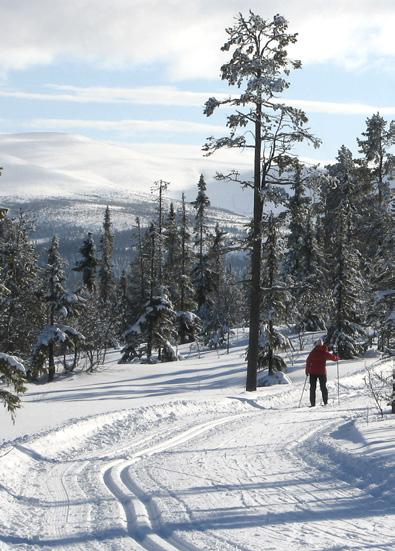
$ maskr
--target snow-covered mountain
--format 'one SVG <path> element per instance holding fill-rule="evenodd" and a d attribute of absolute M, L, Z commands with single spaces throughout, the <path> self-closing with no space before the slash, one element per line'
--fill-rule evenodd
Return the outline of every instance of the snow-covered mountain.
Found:
<path fill-rule="evenodd" d="M 55 232 L 64 241 L 73 241 L 67 248 L 76 250 L 74 240 L 81 240 L 87 231 L 98 232 L 101 226 L 106 205 L 110 205 L 114 230 L 119 233 L 128 232 L 135 224 L 135 217 L 139 216 L 143 225 L 148 223 L 156 215 L 151 188 L 155 180 L 162 179 L 170 182 L 167 201 L 179 201 L 184 190 L 188 201 L 192 201 L 197 195 L 196 184 L 204 161 L 199 150 L 190 146 L 181 146 L 177 154 L 173 146 L 157 146 L 155 156 L 149 144 L 131 146 L 96 141 L 80 136 L 56 133 L 31 133 L 27 134 L 5 134 L 0 136 L 0 165 L 3 169 L 0 179 L 0 204 L 9 208 L 14 214 L 20 208 L 36 221 L 35 239 L 45 243 Z M 246 217 L 224 209 L 231 206 L 239 207 L 238 212 L 245 210 L 243 205 L 248 198 L 245 191 L 243 201 L 236 198 L 230 188 L 223 184 L 213 183 L 208 189 L 212 205 L 209 211 L 209 222 L 213 225 L 218 221 L 225 230 L 235 234 L 242 229 L 246 221 Z M 216 163 L 210 159 L 211 175 L 224 160 L 219 159 Z M 235 187 L 231 188 L 242 197 L 243 191 Z M 188 206 L 192 218 L 194 207 Z M 216 203 L 223 208 L 215 208 Z M 66 249 L 66 256 L 70 256 Z"/>
<path fill-rule="evenodd" d="M 182 190 L 186 193 L 187 200 L 193 200 L 196 195 L 196 185 L 201 172 L 205 172 L 206 180 L 210 182 L 208 191 L 212 205 L 244 214 L 248 211 L 249 194 L 236 186 L 221 185 L 213 181 L 213 176 L 225 161 L 223 157 L 216 160 L 204 158 L 197 146 L 185 146 L 157 145 L 153 156 L 153 144 L 133 144 L 133 146 L 95 141 L 82 136 L 56 133 L 32 133 L 28 134 L 3 134 L 0 138 L 0 166 L 4 167 L 0 181 L 0 201 L 7 206 L 19 205 L 29 209 L 29 205 L 34 205 L 39 219 L 41 211 L 45 220 L 54 219 L 69 224 L 72 218 L 78 225 L 91 227 L 100 223 L 95 214 L 108 204 L 113 205 L 118 211 L 113 222 L 118 230 L 129 226 L 130 215 L 144 215 L 148 204 L 152 204 L 151 188 L 155 180 L 163 179 L 170 182 L 168 198 L 180 199 Z M 243 217 L 230 216 L 219 211 L 211 214 L 238 224 L 245 222 Z"/>

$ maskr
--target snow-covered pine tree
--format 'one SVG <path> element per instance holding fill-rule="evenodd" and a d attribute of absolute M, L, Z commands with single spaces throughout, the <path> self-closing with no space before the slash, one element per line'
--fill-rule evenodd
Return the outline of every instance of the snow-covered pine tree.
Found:
<path fill-rule="evenodd" d="M 104 362 L 107 345 L 109 339 L 108 334 L 109 326 L 108 319 L 108 309 L 104 307 L 96 285 L 96 268 L 99 263 L 96 257 L 96 248 L 90 231 L 88 235 L 79 251 L 82 257 L 76 264 L 73 270 L 82 273 L 82 281 L 83 285 L 78 294 L 82 304 L 76 327 L 85 337 L 83 344 L 81 348 L 84 353 L 84 359 L 87 365 L 87 369 L 91 371 L 98 365 Z"/>
<path fill-rule="evenodd" d="M 99 294 L 105 308 L 110 309 L 112 302 L 114 298 L 115 286 L 113 271 L 113 243 L 114 239 L 112 227 L 111 216 L 109 206 L 107 206 L 105 211 L 103 225 L 103 233 L 100 242 L 101 257 L 100 262 L 100 267 L 98 272 L 99 286 Z"/>
<path fill-rule="evenodd" d="M 20 394 L 25 391 L 24 382 L 26 374 L 24 366 L 21 360 L 17 357 L 1 352 L 0 353 L 0 380 L 2 384 L 2 388 L 0 390 L 0 400 L 10 413 L 13 419 L 16 410 L 20 405 Z M 0 303 L 3 304 L 3 299 L 10 294 L 10 291 L 0 282 Z M 0 264 L 0 278 L 2 275 L 2 269 Z M 11 391 L 7 389 L 11 386 Z"/>
<path fill-rule="evenodd" d="M 207 209 L 210 205 L 209 199 L 206 193 L 207 185 L 202 174 L 197 185 L 198 189 L 198 194 L 195 201 L 192 204 L 196 211 L 194 229 L 195 263 L 192 270 L 192 279 L 196 294 L 197 310 L 198 315 L 203 321 L 203 325 L 208 318 L 211 301 L 210 295 L 212 294 L 213 283 L 212 273 L 209 260 L 208 253 L 209 232 L 207 224 Z"/>
<path fill-rule="evenodd" d="M 186 208 L 185 195 L 183 192 L 182 197 L 182 201 L 180 223 L 180 228 L 179 228 L 181 243 L 181 269 L 180 292 L 180 302 L 179 306 L 180 310 L 185 311 L 185 310 L 192 311 L 195 309 L 196 305 L 194 298 L 194 291 L 191 276 L 193 260 L 193 253 L 191 243 L 192 238 L 190 233 Z"/>
<path fill-rule="evenodd" d="M 179 304 L 180 300 L 179 294 L 180 290 L 180 283 L 179 278 L 181 255 L 181 244 L 180 235 L 178 231 L 177 222 L 173 203 L 171 201 L 167 217 L 164 219 L 163 234 L 164 256 L 163 284 L 171 301 L 175 305 Z"/>
<path fill-rule="evenodd" d="M 284 350 L 290 346 L 289 339 L 274 326 L 286 323 L 287 306 L 291 300 L 289 292 L 281 277 L 281 266 L 284 256 L 284 245 L 280 233 L 280 228 L 285 224 L 285 212 L 276 217 L 271 212 L 264 222 L 264 230 L 267 236 L 263 249 L 262 276 L 262 314 L 263 328 L 261 332 L 259 363 L 262 368 L 267 367 L 270 375 L 277 371 L 281 371 L 287 369 L 284 360 L 275 351 Z"/>
<path fill-rule="evenodd" d="M 162 180 L 157 180 L 150 191 L 156 196 L 155 198 L 157 214 L 157 222 L 154 224 L 157 232 L 155 248 L 156 248 L 156 284 L 158 288 L 162 286 L 163 282 L 163 242 L 164 238 L 163 233 L 165 214 L 165 193 L 168 189 L 170 183 Z"/>
<path fill-rule="evenodd" d="M 65 279 L 64 262 L 60 254 L 58 237 L 53 236 L 48 253 L 48 258 L 43 285 L 43 292 L 47 305 L 47 324 L 41 332 L 34 347 L 32 359 L 33 369 L 33 375 L 37 376 L 39 372 L 43 370 L 46 361 L 48 358 L 48 382 L 53 381 L 55 373 L 55 360 L 56 344 L 61 345 L 61 351 L 70 350 L 75 351 L 79 344 L 84 341 L 84 336 L 78 331 L 72 327 L 63 323 L 64 319 L 73 313 L 81 302 L 80 298 L 74 293 L 67 292 L 64 287 Z"/>
<path fill-rule="evenodd" d="M 394 167 L 394 155 L 390 153 L 390 149 L 395 143 L 395 121 L 387 122 L 379 112 L 366 119 L 366 130 L 362 133 L 363 139 L 357 139 L 359 147 L 359 151 L 364 154 L 366 160 L 371 168 L 374 181 L 377 187 L 378 195 L 378 201 L 380 206 L 384 204 L 389 195 L 389 183 L 387 177 L 391 172 Z"/>
<path fill-rule="evenodd" d="M 150 296 L 150 254 L 151 240 L 147 231 L 142 228 L 140 218 L 136 216 L 136 229 L 131 247 L 132 251 L 132 259 L 127 270 L 126 275 L 125 309 L 127 325 L 128 326 L 135 320 Z"/>
<path fill-rule="evenodd" d="M 172 354 L 172 344 L 176 337 L 175 323 L 176 315 L 171 302 L 164 291 L 163 285 L 159 285 L 158 278 L 159 269 L 158 252 L 158 242 L 161 238 L 155 225 L 152 221 L 146 235 L 147 241 L 147 257 L 149 269 L 149 297 L 136 321 L 123 333 L 122 339 L 126 342 L 120 363 L 125 363 L 131 361 L 137 356 L 141 356 L 139 345 L 144 342 L 145 348 L 146 361 L 150 363 L 153 361 L 152 356 L 154 348 L 158 350 L 158 360 L 178 359 Z"/>
<path fill-rule="evenodd" d="M 372 324 L 375 328 L 378 336 L 378 349 L 387 354 L 391 355 L 395 355 L 395 274 L 393 252 L 395 248 L 394 243 L 394 236 L 392 226 L 389 226 L 383 240 L 379 245 L 377 252 L 370 265 L 370 279 L 373 297 L 369 318 Z"/>
<path fill-rule="evenodd" d="M 381 351 L 391 351 L 394 347 L 395 317 L 394 313 L 395 293 L 393 250 L 394 252 L 393 225 L 393 214 L 391 210 L 391 199 L 390 182 L 395 164 L 391 149 L 395 143 L 395 121 L 388 122 L 378 113 L 366 120 L 366 131 L 362 133 L 363 139 L 357 139 L 360 150 L 364 155 L 362 163 L 366 170 L 371 183 L 372 191 L 366 199 L 366 205 L 361 232 L 361 249 L 364 255 L 365 272 L 369 278 L 371 292 L 369 314 L 369 320 L 378 334 L 378 346 Z"/>
<path fill-rule="evenodd" d="M 189 244 L 190 236 L 187 225 L 187 221 L 185 207 L 185 199 L 183 193 L 181 219 L 181 224 L 178 228 L 173 202 L 170 205 L 168 216 L 164 223 L 163 233 L 164 253 L 164 265 L 163 282 L 166 292 L 176 311 L 176 326 L 181 342 L 185 343 L 195 339 L 196 335 L 201 329 L 200 319 L 192 312 L 195 308 L 196 304 L 194 300 L 194 291 L 190 275 L 191 271 L 191 253 Z"/>
<path fill-rule="evenodd" d="M 192 280 L 193 252 L 191 246 L 191 234 L 189 228 L 184 192 L 183 192 L 179 230 L 181 251 L 178 282 L 179 280 L 179 302 L 175 304 L 177 311 L 177 328 L 181 343 L 191 342 L 195 340 L 201 329 L 201 320 L 194 312 L 197 305 L 195 298 L 195 291 Z"/>
<path fill-rule="evenodd" d="M 335 309 L 331 327 L 329 328 L 326 340 L 343 359 L 350 359 L 361 354 L 364 350 L 365 333 L 361 323 L 363 310 L 363 296 L 364 282 L 361 275 L 360 255 L 352 238 L 353 232 L 351 206 L 348 195 L 348 186 L 339 179 L 339 186 L 343 191 L 343 196 L 336 210 L 332 213 L 337 222 L 337 230 L 335 238 L 335 253 L 336 263 L 334 269 L 335 274 L 333 295 L 335 304 Z"/>
<path fill-rule="evenodd" d="M 96 247 L 91 232 L 88 232 L 87 238 L 84 241 L 79 251 L 82 257 L 82 259 L 76 262 L 76 266 L 72 269 L 77 272 L 82 272 L 82 276 L 83 284 L 91 294 L 96 288 L 96 270 L 98 263 L 96 256 Z"/>
<path fill-rule="evenodd" d="M 7 292 L 0 295 L 0 351 L 25 358 L 30 355 L 32 343 L 42 326 L 45 313 L 40 298 L 40 276 L 38 264 L 38 255 L 34 245 L 29 236 L 31 225 L 21 211 L 19 216 L 12 220 L 6 214 L 0 221 L 0 266 L 2 270 L 2 283 Z"/>
<path fill-rule="evenodd" d="M 313 215 L 308 215 L 304 238 L 304 243 L 305 265 L 306 270 L 305 275 L 298 298 L 296 306 L 296 314 L 298 327 L 301 332 L 310 331 L 325 330 L 331 309 L 331 295 L 329 283 L 329 275 L 325 263 L 325 255 L 319 242 L 316 237 L 316 229 L 314 225 Z"/>
<path fill-rule="evenodd" d="M 302 284 L 306 276 L 306 252 L 305 248 L 306 234 L 306 226 L 311 214 L 309 207 L 311 200 L 306 194 L 303 175 L 303 166 L 298 162 L 296 165 L 295 176 L 295 180 L 291 187 L 292 189 L 291 195 L 288 201 L 289 216 L 290 220 L 289 227 L 289 232 L 287 240 L 287 251 L 285 260 L 287 272 L 292 278 L 294 283 Z"/>
<path fill-rule="evenodd" d="M 308 193 L 311 187 L 316 187 L 316 176 L 315 169 L 310 171 L 298 162 L 295 171 L 295 181 L 292 187 L 293 192 L 288 201 L 289 216 L 290 220 L 287 241 L 287 249 L 284 265 L 285 278 L 288 284 L 292 301 L 291 307 L 292 317 L 300 336 L 306 331 L 325 330 L 328 311 L 326 306 L 328 302 L 328 278 L 325 271 L 323 253 L 316 238 L 314 213 L 316 205 L 313 205 Z"/>
<path fill-rule="evenodd" d="M 165 294 L 153 295 L 145 305 L 142 313 L 133 324 L 125 331 L 123 335 L 126 345 L 123 350 L 123 355 L 119 363 L 127 363 L 137 357 L 142 357 L 145 352 L 146 362 L 151 363 L 155 361 L 152 356 L 154 348 L 158 350 L 158 359 L 161 361 L 171 361 L 179 359 L 172 342 L 174 344 L 177 334 L 175 330 L 176 313 L 171 302 Z M 146 347 L 143 351 L 139 350 L 141 343 L 146 343 Z"/>
<path fill-rule="evenodd" d="M 230 291 L 225 286 L 225 240 L 227 233 L 220 229 L 219 223 L 217 222 L 211 239 L 211 243 L 208 254 L 211 282 L 209 308 L 207 317 L 203 328 L 203 332 L 210 347 L 215 348 L 224 346 L 228 340 L 230 328 L 229 309 L 229 302 L 226 298 Z"/>
<path fill-rule="evenodd" d="M 117 301 L 116 292 L 116 286 L 113 267 L 113 255 L 114 239 L 110 209 L 108 205 L 105 211 L 103 225 L 103 231 L 100 243 L 101 257 L 98 275 L 99 283 L 99 304 L 98 318 L 97 322 L 101 326 L 103 338 L 102 347 L 103 352 L 102 361 L 105 360 L 107 349 L 116 345 L 121 329 L 121 308 Z"/>
<path fill-rule="evenodd" d="M 13 419 L 15 415 L 16 409 L 20 407 L 21 403 L 20 396 L 26 389 L 24 385 L 26 377 L 26 371 L 21 359 L 15 356 L 3 353 L 0 352 L 0 377 L 2 384 L 2 388 L 0 388 L 0 400 L 7 409 Z M 7 389 L 11 387 L 11 391 Z"/>
<path fill-rule="evenodd" d="M 222 48 L 223 51 L 232 51 L 231 59 L 221 67 L 222 79 L 227 81 L 229 85 L 244 89 L 238 94 L 234 90 L 228 99 L 222 100 L 211 98 L 206 102 L 205 113 L 208 117 L 221 105 L 234 106 L 235 112 L 227 116 L 227 125 L 231 135 L 217 139 L 210 137 L 203 148 L 209 155 L 222 147 L 246 149 L 251 148 L 254 152 L 254 177 L 252 181 L 241 179 L 238 173 L 234 171 L 227 175 L 219 175 L 219 179 L 235 181 L 254 190 L 254 211 L 251 238 L 251 294 L 249 321 L 249 346 L 246 388 L 248 392 L 256 389 L 259 346 L 261 286 L 262 219 L 266 193 L 274 184 L 285 184 L 280 172 L 293 162 L 291 151 L 294 143 L 307 140 L 315 146 L 319 146 L 319 141 L 313 137 L 305 126 L 307 118 L 303 111 L 279 102 L 277 96 L 289 87 L 288 77 L 291 69 L 301 68 L 301 62 L 290 60 L 287 55 L 287 47 L 297 41 L 296 34 L 287 33 L 288 23 L 285 18 L 277 14 L 269 21 L 250 11 L 248 17 L 239 14 L 234 25 L 226 30 L 229 38 Z"/>

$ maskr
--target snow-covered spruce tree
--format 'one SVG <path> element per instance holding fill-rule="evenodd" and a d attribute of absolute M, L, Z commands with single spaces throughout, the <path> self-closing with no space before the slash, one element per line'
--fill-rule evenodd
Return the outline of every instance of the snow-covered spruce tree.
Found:
<path fill-rule="evenodd" d="M 127 343 L 123 350 L 123 355 L 119 363 L 128 363 L 138 356 L 142 358 L 143 352 L 139 351 L 139 348 L 142 343 L 146 343 L 145 353 L 147 363 L 153 363 L 152 353 L 154 349 L 158 349 L 158 359 L 161 361 L 171 361 L 179 359 L 173 345 L 177 335 L 175 328 L 176 314 L 170 301 L 164 293 L 157 296 L 153 295 L 145 305 L 142 313 L 137 319 L 134 324 L 127 329 L 123 335 L 124 339 Z"/>
<path fill-rule="evenodd" d="M 155 182 L 151 190 L 152 193 L 155 197 L 157 216 L 157 221 L 155 225 L 157 233 L 156 240 L 156 285 L 159 289 L 163 283 L 163 242 L 164 238 L 163 233 L 165 214 L 165 193 L 171 183 L 161 180 Z"/>
<path fill-rule="evenodd" d="M 87 365 L 87 369 L 91 371 L 98 365 L 103 363 L 108 340 L 108 330 L 109 326 L 108 319 L 108 311 L 104 306 L 96 284 L 96 269 L 99 263 L 96 257 L 96 248 L 90 232 L 79 250 L 82 257 L 76 264 L 73 270 L 82 273 L 82 287 L 78 292 L 78 296 L 81 302 L 81 307 L 77 322 L 76 327 L 85 337 L 81 350 L 84 354 L 83 359 Z"/>
<path fill-rule="evenodd" d="M 288 274 L 293 278 L 294 282 L 303 282 L 306 276 L 306 255 L 305 244 L 306 226 L 311 214 L 309 208 L 312 200 L 306 194 L 303 173 L 303 166 L 297 162 L 295 172 L 295 180 L 291 187 L 292 191 L 288 203 L 289 216 L 290 220 L 289 225 L 289 233 L 287 241 L 287 252 L 285 261 Z"/>
<path fill-rule="evenodd" d="M 177 312 L 177 329 L 181 343 L 191 342 L 195 340 L 201 329 L 201 320 L 194 312 L 197 305 L 195 298 L 195 292 L 192 281 L 193 252 L 191 246 L 191 234 L 189 229 L 184 192 L 182 195 L 182 201 L 180 221 L 179 232 L 180 237 L 181 253 L 179 269 L 180 271 L 178 279 L 179 283 L 179 301 L 175 304 Z"/>
<path fill-rule="evenodd" d="M 113 235 L 111 218 L 109 206 L 107 206 L 105 211 L 103 225 L 103 233 L 100 242 L 101 257 L 100 262 L 100 267 L 98 272 L 99 286 L 99 294 L 103 304 L 103 307 L 110 309 L 114 296 L 115 286 L 113 271 L 113 243 L 114 237 Z"/>
<path fill-rule="evenodd" d="M 181 243 L 180 236 L 177 225 L 176 216 L 173 203 L 171 201 L 167 217 L 164 219 L 163 234 L 163 246 L 164 250 L 163 273 L 163 284 L 167 291 L 169 297 L 173 304 L 177 305 L 180 300 L 179 294 L 180 290 L 180 283 L 179 278 L 180 272 L 181 250 Z"/>
<path fill-rule="evenodd" d="M 150 289 L 151 285 L 150 276 L 150 254 L 151 240 L 146 229 L 141 228 L 140 218 L 136 216 L 136 223 L 134 237 L 131 245 L 132 257 L 131 261 L 126 272 L 126 282 L 124 299 L 125 303 L 124 307 L 126 326 L 131 325 L 142 310 L 150 295 Z"/>
<path fill-rule="evenodd" d="M 157 273 L 158 275 L 158 252 L 157 245 L 159 238 L 159 233 L 154 223 L 151 223 L 147 235 L 149 246 L 148 250 L 149 272 L 149 299 L 143 307 L 143 311 L 138 317 L 136 321 L 124 332 L 123 337 L 126 343 L 120 363 L 132 361 L 134 357 L 142 355 L 138 349 L 141 343 L 146 343 L 145 353 L 147 362 L 152 363 L 152 355 L 155 348 L 158 350 L 158 356 L 159 360 L 166 361 L 173 359 L 177 359 L 172 352 L 173 348 L 171 343 L 176 337 L 175 323 L 176 315 L 171 302 L 164 291 L 163 286 L 158 286 Z"/>
<path fill-rule="evenodd" d="M 12 417 L 14 417 L 16 409 L 20 407 L 20 394 L 25 391 L 24 382 L 26 374 L 24 366 L 21 360 L 17 357 L 1 352 L 0 353 L 0 400 L 10 413 Z M 0 300 L 3 304 L 3 298 L 9 295 L 10 291 L 0 282 Z M 0 265 L 0 279 L 2 276 L 2 271 Z M 7 390 L 10 386 L 12 390 Z"/>
<path fill-rule="evenodd" d="M 328 312 L 329 296 L 328 277 L 325 269 L 323 252 L 316 238 L 315 217 L 314 213 L 316 209 L 307 193 L 317 185 L 315 168 L 311 171 L 304 168 L 301 164 L 296 163 L 295 181 L 292 187 L 293 192 L 288 201 L 289 216 L 290 220 L 287 241 L 287 249 L 284 265 L 284 275 L 289 287 L 292 305 L 292 317 L 301 338 L 305 331 L 325 330 Z"/>
<path fill-rule="evenodd" d="M 328 175 L 327 184 L 322 186 L 324 209 L 323 227 L 325 232 L 324 247 L 330 261 L 331 253 L 335 251 L 332 246 L 333 239 L 336 234 L 338 222 L 333 213 L 338 208 L 345 197 L 349 206 L 350 222 L 353 228 L 353 233 L 350 237 L 358 251 L 370 258 L 372 251 L 369 238 L 375 239 L 373 226 L 372 205 L 374 201 L 372 195 L 372 187 L 366 167 L 354 159 L 350 150 L 343 145 L 338 152 L 336 163 L 327 167 Z"/>
<path fill-rule="evenodd" d="M 176 326 L 179 337 L 182 343 L 189 342 L 195 339 L 201 328 L 200 318 L 193 313 L 196 306 L 194 299 L 194 291 L 191 279 L 191 271 L 192 253 L 190 249 L 190 236 L 187 225 L 185 206 L 185 199 L 183 193 L 181 219 L 181 225 L 178 227 L 175 213 L 173 203 L 171 203 L 168 216 L 164 223 L 163 235 L 164 249 L 164 265 L 163 282 L 166 292 L 176 311 Z"/>
<path fill-rule="evenodd" d="M 371 264 L 370 277 L 373 299 L 371 308 L 369 314 L 369 319 L 375 328 L 378 335 L 378 349 L 387 354 L 391 355 L 395 355 L 395 274 L 393 252 L 395 248 L 393 231 L 392 227 L 389 227 L 383 240 L 379 245 L 378 250 Z"/>
<path fill-rule="evenodd" d="M 80 303 L 80 299 L 76 294 L 67 292 L 64 287 L 65 278 L 64 269 L 64 262 L 60 254 L 58 237 L 53 236 L 48 253 L 48 259 L 43 282 L 43 292 L 47 307 L 47 324 L 41 332 L 34 347 L 32 356 L 33 376 L 37 376 L 39 372 L 43 370 L 46 360 L 48 360 L 48 382 L 53 381 L 55 373 L 55 358 L 56 346 L 60 345 L 59 351 L 64 352 L 70 350 L 74 352 L 80 343 L 84 341 L 84 336 L 78 331 L 72 327 L 63 323 L 64 319 L 73 313 Z"/>
<path fill-rule="evenodd" d="M 103 354 L 102 361 L 104 361 L 108 348 L 115 346 L 119 335 L 121 331 L 120 324 L 120 315 L 121 309 L 116 300 L 116 285 L 113 270 L 113 245 L 114 239 L 110 211 L 107 205 L 105 212 L 103 224 L 103 232 L 100 243 L 101 257 L 98 275 L 99 283 L 99 311 L 98 322 L 101 326 L 104 339 L 102 346 Z"/>
<path fill-rule="evenodd" d="M 202 320 L 204 325 L 208 318 L 211 301 L 211 296 L 213 285 L 213 279 L 208 254 L 209 230 L 207 224 L 207 217 L 206 213 L 207 209 L 210 205 L 209 199 L 206 193 L 207 185 L 202 174 L 197 185 L 198 189 L 198 194 L 195 201 L 192 203 L 196 211 L 195 217 L 194 230 L 195 263 L 192 270 L 192 279 L 196 294 L 197 310 L 197 314 Z"/>
<path fill-rule="evenodd" d="M 277 95 L 289 87 L 288 77 L 291 69 L 301 68 L 301 62 L 290 60 L 287 55 L 287 47 L 297 41 L 296 34 L 287 33 L 288 24 L 285 18 L 276 14 L 272 20 L 266 20 L 250 11 L 248 18 L 239 13 L 233 26 L 227 29 L 228 39 L 222 48 L 223 51 L 232 51 L 231 59 L 221 67 L 222 78 L 232 87 L 242 88 L 242 92 L 236 95 L 234 89 L 230 98 L 223 100 L 211 98 L 206 102 L 205 113 L 208 117 L 221 105 L 234 106 L 234 112 L 227 117 L 227 125 L 231 135 L 219 139 L 209 138 L 203 149 L 210 154 L 223 147 L 249 149 L 254 151 L 253 181 L 240 180 L 238 173 L 234 171 L 227 175 L 219 175 L 219 179 L 226 179 L 235 181 L 254 190 L 254 203 L 251 239 L 251 294 L 249 321 L 250 326 L 246 389 L 250 391 L 256 390 L 256 380 L 259 346 L 261 288 L 262 216 L 267 192 L 272 185 L 282 182 L 281 173 L 291 162 L 291 153 L 293 144 L 306 139 L 318 147 L 319 141 L 313 137 L 305 127 L 307 118 L 303 111 L 279 102 Z"/>
<path fill-rule="evenodd" d="M 81 272 L 82 274 L 83 284 L 91 294 L 96 288 L 96 270 L 98 263 L 96 256 L 96 247 L 92 237 L 92 233 L 88 232 L 87 238 L 84 241 L 79 251 L 82 257 L 82 259 L 78 261 L 72 271 Z"/>
<path fill-rule="evenodd" d="M 14 418 L 16 410 L 21 406 L 20 395 L 26 390 L 24 384 L 26 376 L 25 368 L 20 358 L 0 352 L 0 381 L 1 385 L 0 390 L 0 400 L 7 409 L 13 419 Z M 11 391 L 7 389 L 11 387 Z"/>
<path fill-rule="evenodd" d="M 271 212 L 264 222 L 264 231 L 267 235 L 263 251 L 262 276 L 262 309 L 263 327 L 261 333 L 259 361 L 259 367 L 268 369 L 270 376 L 276 371 L 282 371 L 286 369 L 286 365 L 283 359 L 274 352 L 278 350 L 284 350 L 290 346 L 289 340 L 274 326 L 286 322 L 287 305 L 291 298 L 287 287 L 282 280 L 280 268 L 284 254 L 284 246 L 279 232 L 285 221 L 285 212 L 276 217 Z"/>
<path fill-rule="evenodd" d="M 1 282 L 7 291 L 6 293 L 0 293 L 0 351 L 25 358 L 30 355 L 32 344 L 42 326 L 45 313 L 40 298 L 40 271 L 38 265 L 38 255 L 34 245 L 29 238 L 30 223 L 26 219 L 25 215 L 21 212 L 17 218 L 12 220 L 4 214 L 0 222 L 0 256 Z"/>
<path fill-rule="evenodd" d="M 374 181 L 377 187 L 378 195 L 378 200 L 380 207 L 384 204 L 389 195 L 389 183 L 387 178 L 394 166 L 394 156 L 390 153 L 390 149 L 395 143 L 395 121 L 387 122 L 378 112 L 366 120 L 366 131 L 362 133 L 363 139 L 357 139 L 361 154 L 363 153 L 367 162 L 371 168 Z"/>
<path fill-rule="evenodd" d="M 221 347 L 225 345 L 229 336 L 230 326 L 230 322 L 229 301 L 225 299 L 229 293 L 225 286 L 225 259 L 226 247 L 225 242 L 226 232 L 220 229 L 218 221 L 217 222 L 208 252 L 208 256 L 211 278 L 210 300 L 207 315 L 203 329 L 204 335 L 209 346 L 213 348 Z"/>
<path fill-rule="evenodd" d="M 365 332 L 361 324 L 361 314 L 363 310 L 363 297 L 362 292 L 364 285 L 361 275 L 360 255 L 354 245 L 352 238 L 353 229 L 351 219 L 351 207 L 345 194 L 337 209 L 333 214 L 337 221 L 337 229 L 335 246 L 336 258 L 333 297 L 334 295 L 335 309 L 332 324 L 328 331 L 326 340 L 339 354 L 342 359 L 350 359 L 363 353 L 364 347 Z"/>
<path fill-rule="evenodd" d="M 312 216 L 309 216 L 306 225 L 306 229 L 304 239 L 304 248 L 306 273 L 299 293 L 297 293 L 296 315 L 299 328 L 302 332 L 309 331 L 325 330 L 331 308 L 331 295 L 329 283 L 329 275 L 325 263 L 325 255 L 319 242 L 316 237 L 316 230 Z"/>
<path fill-rule="evenodd" d="M 362 133 L 364 139 L 357 139 L 360 148 L 360 152 L 364 154 L 363 164 L 367 169 L 372 188 L 370 196 L 366 198 L 366 205 L 361 234 L 362 251 L 365 257 L 365 270 L 370 282 L 371 296 L 369 312 L 369 321 L 374 327 L 378 335 L 378 346 L 381 351 L 391 351 L 394 347 L 394 287 L 394 269 L 393 252 L 394 248 L 393 229 L 393 214 L 391 208 L 390 179 L 395 165 L 394 158 L 389 149 L 395 144 L 395 121 L 387 122 L 377 113 L 366 120 L 366 131 Z"/>

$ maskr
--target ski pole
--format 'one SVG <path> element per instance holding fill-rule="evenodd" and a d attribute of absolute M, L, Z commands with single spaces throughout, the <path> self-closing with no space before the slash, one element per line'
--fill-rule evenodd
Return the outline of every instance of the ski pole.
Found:
<path fill-rule="evenodd" d="M 337 389 L 338 401 L 338 405 L 340 405 L 339 388 L 339 362 L 337 359 Z"/>
<path fill-rule="evenodd" d="M 301 396 L 300 401 L 298 407 L 299 408 L 300 408 L 303 396 L 307 381 L 308 375 L 306 375 L 306 376 L 303 387 Z"/>

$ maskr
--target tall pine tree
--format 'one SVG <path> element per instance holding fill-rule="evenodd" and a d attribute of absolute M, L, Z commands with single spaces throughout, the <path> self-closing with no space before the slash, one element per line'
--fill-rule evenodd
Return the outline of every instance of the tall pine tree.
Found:
<path fill-rule="evenodd" d="M 284 17 L 276 14 L 272 20 L 266 20 L 250 11 L 248 17 L 238 14 L 235 25 L 226 29 L 228 39 L 221 50 L 232 52 L 230 60 L 221 67 L 222 79 L 227 81 L 229 85 L 243 90 L 238 94 L 237 88 L 228 99 L 220 100 L 211 97 L 206 103 L 205 113 L 208 117 L 221 105 L 233 106 L 235 111 L 226 117 L 230 135 L 219 139 L 209 138 L 203 149 L 210 154 L 224 147 L 231 148 L 252 149 L 254 153 L 253 181 L 241 179 L 239 173 L 234 171 L 227 175 L 219 175 L 220 179 L 231 180 L 253 189 L 254 193 L 253 219 L 250 245 L 251 251 L 251 295 L 249 321 L 249 345 L 246 387 L 247 391 L 255 391 L 259 346 L 261 287 L 262 230 L 262 220 L 267 194 L 273 185 L 285 183 L 281 173 L 293 163 L 292 146 L 297 142 L 307 140 L 317 147 L 320 142 L 314 138 L 305 127 L 307 118 L 304 112 L 278 101 L 277 95 L 285 91 L 289 86 L 288 78 L 291 69 L 297 69 L 301 67 L 300 61 L 289 60 L 286 49 L 297 41 L 296 34 L 288 34 L 288 23 Z"/>

